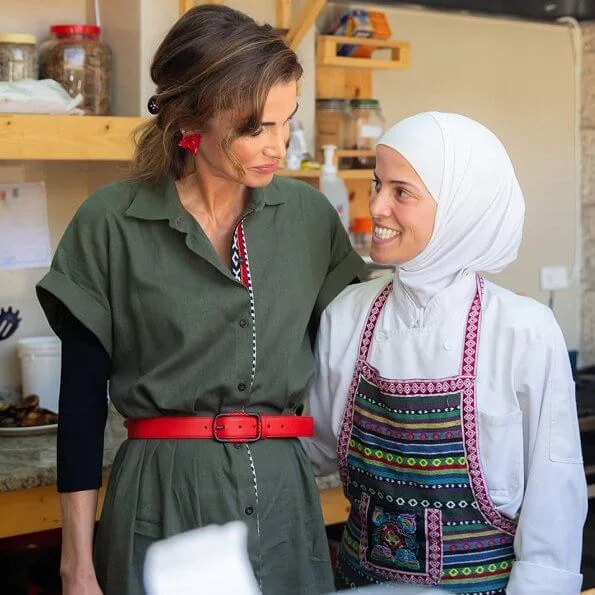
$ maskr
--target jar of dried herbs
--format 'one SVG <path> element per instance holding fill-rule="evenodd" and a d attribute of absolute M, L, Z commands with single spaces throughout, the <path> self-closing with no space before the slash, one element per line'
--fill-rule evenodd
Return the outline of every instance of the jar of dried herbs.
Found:
<path fill-rule="evenodd" d="M 38 72 L 37 67 L 36 37 L 32 35 L 16 33 L 10 34 L 0 34 L 0 81 L 5 82 L 10 82 L 19 81 L 25 79 L 37 79 Z"/>
<path fill-rule="evenodd" d="M 88 25 L 57 25 L 51 27 L 51 38 L 41 45 L 39 60 L 40 78 L 50 78 L 60 83 L 72 97 L 82 94 L 83 100 L 79 107 L 88 115 L 105 115 L 110 112 L 111 96 L 111 53 L 109 47 L 100 40 L 100 27 Z"/>

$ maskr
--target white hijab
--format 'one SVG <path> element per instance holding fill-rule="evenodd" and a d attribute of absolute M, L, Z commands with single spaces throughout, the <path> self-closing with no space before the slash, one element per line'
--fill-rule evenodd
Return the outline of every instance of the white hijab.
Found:
<path fill-rule="evenodd" d="M 488 273 L 499 272 L 516 259 L 521 241 L 525 209 L 523 196 L 508 154 L 498 138 L 481 124 L 461 115 L 428 111 L 403 120 L 384 133 L 378 143 L 390 147 L 405 157 L 423 181 L 438 205 L 433 233 L 427 248 L 416 257 L 400 266 L 397 273 L 399 279 L 419 306 L 425 307 L 433 296 L 463 277 L 481 272 Z"/>

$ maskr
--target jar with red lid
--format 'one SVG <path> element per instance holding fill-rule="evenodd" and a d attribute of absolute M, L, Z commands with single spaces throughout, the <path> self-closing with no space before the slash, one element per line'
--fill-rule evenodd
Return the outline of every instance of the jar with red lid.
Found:
<path fill-rule="evenodd" d="M 73 98 L 82 94 L 83 100 L 80 106 L 87 115 L 104 115 L 109 113 L 111 101 L 111 53 L 109 47 L 100 40 L 100 27 L 91 25 L 55 25 L 50 28 L 51 37 L 40 46 L 39 71 L 40 78 L 50 78 L 60 83 Z"/>

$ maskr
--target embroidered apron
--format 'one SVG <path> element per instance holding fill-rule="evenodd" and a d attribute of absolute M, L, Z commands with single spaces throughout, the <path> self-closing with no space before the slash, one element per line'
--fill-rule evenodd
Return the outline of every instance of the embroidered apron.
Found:
<path fill-rule="evenodd" d="M 337 588 L 342 589 L 389 581 L 437 586 L 449 592 L 479 595 L 504 594 L 514 560 L 513 542 L 516 523 L 500 514 L 490 500 L 480 463 L 477 432 L 476 374 L 483 280 L 478 277 L 477 288 L 466 322 L 463 359 L 460 375 L 436 380 L 400 380 L 383 378 L 368 360 L 376 325 L 392 288 L 392 281 L 377 296 L 370 310 L 360 339 L 359 354 L 341 427 L 338 445 L 339 465 L 345 492 L 352 505 L 340 548 L 336 577 Z"/>

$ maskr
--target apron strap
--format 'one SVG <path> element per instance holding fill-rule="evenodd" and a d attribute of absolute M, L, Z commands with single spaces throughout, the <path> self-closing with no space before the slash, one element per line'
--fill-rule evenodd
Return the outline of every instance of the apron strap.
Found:
<path fill-rule="evenodd" d="M 476 277 L 476 291 L 467 317 L 463 349 L 463 355 L 461 371 L 461 376 L 470 377 L 475 377 L 477 369 L 478 346 L 479 340 L 481 318 L 482 300 L 484 289 L 484 279 L 478 275 Z"/>
<path fill-rule="evenodd" d="M 365 323 L 360 337 L 358 359 L 359 362 L 368 362 L 369 354 L 375 330 L 377 324 L 382 310 L 393 287 L 392 279 L 380 292 L 374 300 L 367 315 Z"/>

